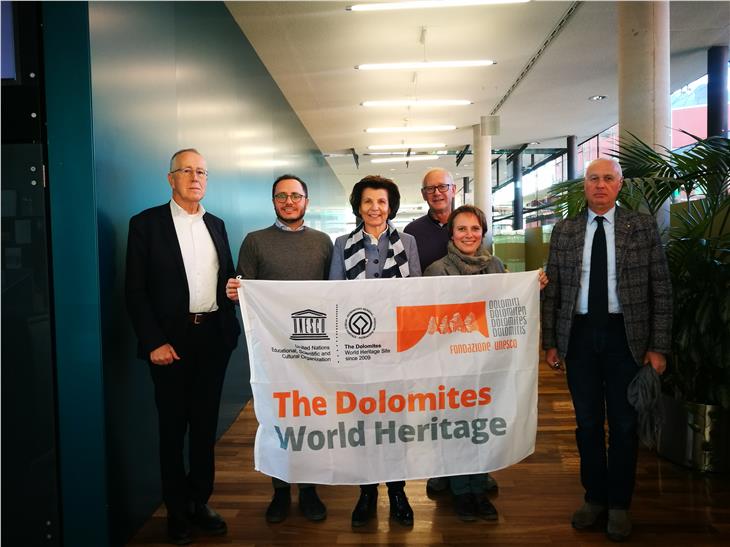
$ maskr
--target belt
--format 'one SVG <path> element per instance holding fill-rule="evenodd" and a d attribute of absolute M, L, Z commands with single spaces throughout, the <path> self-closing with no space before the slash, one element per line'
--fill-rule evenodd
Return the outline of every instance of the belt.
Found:
<path fill-rule="evenodd" d="M 216 315 L 217 311 L 216 312 L 200 313 L 188 313 L 188 322 L 192 324 L 197 325 L 201 324 L 210 319 Z"/>

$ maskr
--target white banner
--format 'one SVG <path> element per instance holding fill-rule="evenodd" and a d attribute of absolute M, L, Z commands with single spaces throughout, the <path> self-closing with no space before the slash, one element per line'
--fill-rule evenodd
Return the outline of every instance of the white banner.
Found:
<path fill-rule="evenodd" d="M 515 463 L 534 452 L 537 418 L 537 382 L 539 323 L 538 273 L 524 273 L 348 281 L 243 281 L 239 293 L 250 362 L 254 407 L 259 424 L 255 445 L 255 468 L 261 472 L 293 483 L 358 484 L 495 471 Z"/>

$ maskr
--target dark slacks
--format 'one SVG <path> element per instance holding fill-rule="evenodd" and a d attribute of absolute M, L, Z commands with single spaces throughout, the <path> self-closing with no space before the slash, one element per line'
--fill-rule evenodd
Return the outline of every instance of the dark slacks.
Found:
<path fill-rule="evenodd" d="M 292 484 L 272 476 L 272 484 L 275 490 L 285 488 L 290 488 Z M 315 484 L 307 483 L 296 483 L 300 491 L 309 488 L 316 486 Z"/>
<path fill-rule="evenodd" d="M 389 492 L 393 492 L 405 490 L 404 489 L 406 482 L 404 481 L 390 481 L 386 483 Z M 361 491 L 372 491 L 377 489 L 379 482 L 374 484 L 360 485 Z"/>
<path fill-rule="evenodd" d="M 459 475 L 448 477 L 450 489 L 453 495 L 459 495 L 471 493 L 479 495 L 484 493 L 487 491 L 488 479 L 487 481 L 488 473 L 475 473 L 477 474 Z"/>
<path fill-rule="evenodd" d="M 181 359 L 167 366 L 149 365 L 155 389 L 155 399 L 158 412 L 160 462 L 163 496 L 169 514 L 182 514 L 187 511 L 191 502 L 205 504 L 212 493 L 215 473 L 214 449 L 221 394 L 226 369 L 231 352 L 225 345 L 217 321 L 212 319 L 197 325 L 189 324 L 185 348 L 174 348 Z M 189 470 L 186 474 L 184 460 L 184 443 L 186 432 L 188 433 Z"/>
<path fill-rule="evenodd" d="M 636 432 L 637 420 L 636 412 L 627 400 L 627 387 L 639 369 L 627 344 L 622 315 L 611 315 L 608 324 L 601 328 L 593 327 L 584 316 L 575 316 L 571 332 L 568 351 L 566 357 L 567 379 L 575 410 L 577 426 L 576 439 L 579 451 L 581 481 L 585 491 L 585 501 L 620 509 L 629 509 L 634 488 L 638 441 Z M 608 420 L 609 437 L 607 451 L 604 424 L 607 416 Z"/>

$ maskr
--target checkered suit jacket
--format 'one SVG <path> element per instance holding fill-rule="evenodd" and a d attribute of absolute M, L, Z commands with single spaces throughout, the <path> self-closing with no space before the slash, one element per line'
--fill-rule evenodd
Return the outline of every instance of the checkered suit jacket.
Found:
<path fill-rule="evenodd" d="M 649 215 L 616 207 L 615 218 L 615 243 L 618 298 L 623 312 L 627 339 L 634 359 L 641 364 L 647 350 L 668 354 L 670 350 L 672 323 L 672 302 L 671 285 L 666 256 L 660 241 L 655 219 Z M 587 210 L 573 218 L 561 220 L 555 227 L 552 233 L 546 273 L 550 281 L 544 291 L 541 314 L 543 345 L 544 349 L 557 347 L 560 358 L 565 358 L 579 291 L 583 251 L 587 218 Z"/>

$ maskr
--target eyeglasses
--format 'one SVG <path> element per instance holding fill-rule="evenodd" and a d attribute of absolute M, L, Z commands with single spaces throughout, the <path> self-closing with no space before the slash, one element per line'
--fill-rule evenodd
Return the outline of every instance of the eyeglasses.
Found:
<path fill-rule="evenodd" d="M 298 193 L 294 193 L 288 194 L 281 192 L 283 193 L 278 193 L 273 196 L 275 200 L 279 203 L 286 203 L 288 197 L 293 203 L 297 203 L 307 196 Z"/>
<path fill-rule="evenodd" d="M 425 195 L 430 195 L 434 194 L 437 189 L 441 194 L 446 192 L 454 185 L 448 184 L 438 184 L 440 185 L 428 186 L 422 187 L 421 192 Z"/>
<path fill-rule="evenodd" d="M 204 169 L 194 169 L 188 167 L 184 168 L 181 168 L 170 171 L 173 173 L 179 172 L 189 177 L 194 174 L 200 178 L 206 178 L 208 175 L 208 171 Z"/>

